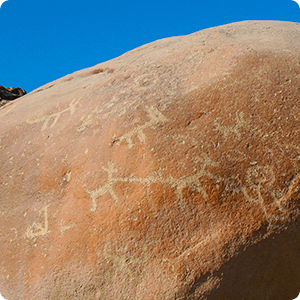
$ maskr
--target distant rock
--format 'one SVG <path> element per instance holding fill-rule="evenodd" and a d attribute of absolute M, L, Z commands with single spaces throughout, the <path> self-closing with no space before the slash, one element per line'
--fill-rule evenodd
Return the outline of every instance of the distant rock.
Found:
<path fill-rule="evenodd" d="M 300 25 L 296 23 L 268 21 L 247 21 L 204 30 L 187 36 L 168 38 L 145 45 L 107 62 L 74 73 L 53 82 L 0 109 L 0 275 L 0 291 L 7 300 L 136 299 L 142 300 L 241 299 L 287 300 L 297 296 L 300 289 L 300 229 L 299 225 L 300 177 Z"/>
<path fill-rule="evenodd" d="M 6 87 L 6 88 L 0 85 L 0 106 L 2 106 L 8 102 L 16 99 L 26 94 L 26 92 L 25 90 L 20 88 Z"/>

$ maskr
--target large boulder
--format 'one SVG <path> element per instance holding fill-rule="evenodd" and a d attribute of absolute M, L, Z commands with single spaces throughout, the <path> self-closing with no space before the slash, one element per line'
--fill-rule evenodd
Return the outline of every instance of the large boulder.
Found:
<path fill-rule="evenodd" d="M 115 59 L 61 78 L 0 108 L 0 215 L 0 292 L 9 300 L 82 299 L 262 299 L 283 300 L 295 298 L 300 290 L 300 229 L 299 224 L 300 168 L 300 27 L 297 23 L 265 21 L 247 21 L 204 30 L 187 36 L 164 39 L 142 46 Z"/>

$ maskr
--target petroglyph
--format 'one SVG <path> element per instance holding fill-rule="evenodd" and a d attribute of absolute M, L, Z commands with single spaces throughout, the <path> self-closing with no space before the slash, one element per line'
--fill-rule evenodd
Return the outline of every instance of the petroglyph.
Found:
<path fill-rule="evenodd" d="M 115 183 L 138 183 L 144 186 L 148 186 L 154 183 L 157 183 L 161 185 L 167 185 L 172 188 L 176 188 L 176 196 L 181 206 L 183 199 L 182 193 L 184 188 L 190 187 L 198 191 L 205 199 L 208 197 L 206 192 L 201 181 L 201 178 L 216 178 L 211 173 L 206 170 L 206 166 L 216 166 L 219 164 L 209 159 L 207 155 L 203 153 L 202 157 L 198 157 L 197 160 L 201 163 L 201 167 L 195 174 L 188 176 L 184 176 L 178 179 L 170 175 L 163 177 L 163 175 L 158 172 L 154 172 L 146 177 L 142 178 L 134 176 L 126 177 L 118 177 L 113 174 L 118 172 L 118 169 L 115 168 L 113 163 L 109 162 L 107 167 L 102 167 L 102 171 L 106 172 L 108 178 L 107 182 L 103 185 L 99 187 L 94 190 L 87 190 L 92 200 L 92 204 L 91 211 L 96 211 L 97 207 L 97 198 L 109 193 L 117 205 L 119 198 L 118 197 L 114 189 Z"/>
<path fill-rule="evenodd" d="M 82 132 L 83 131 L 87 128 L 92 126 L 94 122 L 95 122 L 93 118 L 93 114 L 91 114 L 86 117 L 82 117 L 82 123 L 77 129 L 78 132 Z"/>
<path fill-rule="evenodd" d="M 77 225 L 75 224 L 64 225 L 64 221 L 61 221 L 60 232 L 61 230 L 61 235 L 63 236 L 65 232 L 66 231 L 71 229 Z"/>
<path fill-rule="evenodd" d="M 118 170 L 114 168 L 114 167 L 113 163 L 109 162 L 107 167 L 102 167 L 103 171 L 107 172 L 108 180 L 108 182 L 104 185 L 92 191 L 87 191 L 92 199 L 92 206 L 91 211 L 95 211 L 97 207 L 96 199 L 101 196 L 109 192 L 111 196 L 115 201 L 116 204 L 118 202 L 118 198 L 114 191 L 114 187 L 113 186 L 115 182 L 122 180 L 122 179 L 112 177 L 114 176 L 112 175 L 118 171 Z"/>
<path fill-rule="evenodd" d="M 134 128 L 134 129 L 118 138 L 114 138 L 114 144 L 118 144 L 124 141 L 127 143 L 129 148 L 131 148 L 134 144 L 132 140 L 133 136 L 137 136 L 137 137 L 141 143 L 145 143 L 146 139 L 146 136 L 144 132 L 145 129 L 150 127 L 154 128 L 159 124 L 163 124 L 169 121 L 163 114 L 154 107 L 150 107 L 146 107 L 147 114 L 150 120 L 143 124 L 144 125 L 139 125 Z"/>
<path fill-rule="evenodd" d="M 44 131 L 47 127 L 48 129 L 49 123 L 52 119 L 53 120 L 51 126 L 50 124 L 50 128 L 52 128 L 54 127 L 61 116 L 62 115 L 67 112 L 70 112 L 71 116 L 75 111 L 75 108 L 76 106 L 82 98 L 81 96 L 79 99 L 74 98 L 66 109 L 63 110 L 56 113 L 50 114 L 51 115 L 37 116 L 35 117 L 27 120 L 28 125 L 29 124 L 32 124 L 37 123 L 44 122 L 42 127 L 41 131 Z"/>
<path fill-rule="evenodd" d="M 225 126 L 220 124 L 216 121 L 215 120 L 216 126 L 215 124 L 216 129 L 222 133 L 226 139 L 232 134 L 236 135 L 239 139 L 241 138 L 241 134 L 240 130 L 244 127 L 248 127 L 250 125 L 251 121 L 250 119 L 246 119 L 243 112 L 241 111 L 237 111 L 236 114 L 235 118 L 236 120 L 236 124 L 229 126 Z"/>
<path fill-rule="evenodd" d="M 50 231 L 48 229 L 48 206 L 50 205 L 46 205 L 39 213 L 39 215 L 40 217 L 43 213 L 44 215 L 44 221 L 42 222 L 35 222 L 30 226 L 27 229 L 25 233 L 25 237 L 30 238 L 34 238 L 47 235 Z"/>
<path fill-rule="evenodd" d="M 86 114 L 83 114 L 80 120 L 81 122 L 81 124 L 77 127 L 77 131 L 80 132 L 84 131 L 85 129 L 94 127 L 95 125 L 99 126 L 99 124 L 97 120 L 99 119 L 101 124 L 102 117 L 98 116 L 103 112 L 103 109 L 98 109 L 98 107 Z"/>
<path fill-rule="evenodd" d="M 275 175 L 272 167 L 268 166 L 262 166 L 256 165 L 249 168 L 248 167 L 246 179 L 247 187 L 243 186 L 241 189 L 245 197 L 246 201 L 257 202 L 260 206 L 265 215 L 267 220 L 269 219 L 269 215 L 266 208 L 262 194 L 262 191 L 266 190 L 272 186 L 275 182 Z M 276 196 L 272 195 L 274 199 L 274 201 Z"/>
<path fill-rule="evenodd" d="M 203 153 L 194 159 L 196 163 L 200 163 L 200 166 L 196 169 L 194 174 L 189 175 L 176 178 L 171 175 L 164 175 L 162 171 L 153 172 L 145 177 L 138 177 L 133 175 L 128 177 L 117 176 L 120 170 L 115 167 L 113 162 L 109 162 L 107 166 L 102 167 L 101 171 L 107 173 L 107 180 L 103 185 L 92 190 L 88 189 L 87 191 L 92 201 L 91 211 L 96 211 L 98 198 L 108 193 L 117 205 L 119 197 L 115 189 L 115 183 L 134 183 L 142 185 L 142 188 L 154 184 L 165 185 L 175 189 L 175 194 L 180 208 L 184 207 L 184 197 L 183 195 L 184 189 L 189 188 L 199 193 L 207 201 L 208 195 L 205 186 L 208 179 L 212 179 L 217 186 L 219 182 L 224 181 L 226 190 L 235 193 L 243 193 L 246 202 L 257 203 L 266 217 L 267 222 L 274 217 L 269 208 L 264 197 L 272 197 L 267 201 L 271 207 L 275 205 L 284 213 L 285 208 L 285 204 L 289 199 L 291 194 L 295 192 L 300 181 L 300 175 L 297 175 L 291 183 L 287 192 L 284 197 L 278 197 L 272 187 L 275 185 L 275 174 L 271 166 L 261 166 L 255 161 L 249 163 L 249 167 L 247 171 L 244 186 L 237 176 L 226 179 L 222 178 L 217 175 L 210 172 L 207 167 L 218 167 L 219 163 L 210 159 L 207 154 Z M 273 202 L 269 201 L 273 198 Z"/>
<path fill-rule="evenodd" d="M 139 86 L 143 88 L 144 87 L 149 87 L 149 86 L 157 83 L 159 79 L 156 73 L 152 73 L 150 74 L 145 74 L 141 75 L 136 78 L 135 77 L 135 81 L 138 85 Z"/>
<path fill-rule="evenodd" d="M 281 217 L 278 210 L 284 214 L 289 214 L 288 203 L 295 195 L 299 194 L 300 188 L 300 174 L 298 174 L 292 179 L 287 188 L 281 190 L 276 190 L 276 177 L 272 166 L 267 165 L 261 166 L 255 161 L 249 161 L 250 166 L 247 171 L 245 183 L 243 186 L 238 174 L 227 178 L 224 181 L 226 190 L 236 194 L 243 193 L 245 201 L 255 203 L 259 205 L 268 222 Z"/>
<path fill-rule="evenodd" d="M 285 211 L 286 209 L 286 205 L 291 198 L 292 198 L 293 194 L 299 194 L 300 184 L 299 186 L 300 180 L 300 174 L 297 174 L 293 179 L 290 184 L 286 193 L 280 198 L 276 201 L 276 202 L 278 206 L 281 211 Z"/>

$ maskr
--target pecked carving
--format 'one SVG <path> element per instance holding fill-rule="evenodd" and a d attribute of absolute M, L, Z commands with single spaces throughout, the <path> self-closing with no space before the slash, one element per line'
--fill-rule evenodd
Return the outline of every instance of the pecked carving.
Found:
<path fill-rule="evenodd" d="M 4 297 L 27 300 L 52 299 L 139 299 L 253 299 L 279 300 L 292 299 L 300 290 L 299 226 L 300 202 L 300 103 L 300 30 L 298 25 L 290 22 L 252 21 L 217 27 L 186 36 L 157 41 L 141 47 L 108 62 L 74 73 L 47 85 L 41 93 L 34 92 L 0 109 L 0 187 L 0 269 L 1 273 L 0 290 Z"/>

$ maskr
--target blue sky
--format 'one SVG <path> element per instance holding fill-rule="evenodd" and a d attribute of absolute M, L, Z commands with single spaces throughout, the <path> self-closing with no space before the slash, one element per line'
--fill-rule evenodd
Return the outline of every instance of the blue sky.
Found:
<path fill-rule="evenodd" d="M 73 72 L 113 58 L 144 44 L 162 38 L 188 34 L 211 27 L 244 20 L 276 20 L 300 22 L 300 10 L 297 4 L 291 0 L 231 0 L 227 1 L 217 0 L 204 1 L 198 0 L 125 0 L 81 0 L 10 0 L 4 2 L 0 10 L 0 85 L 24 88 L 28 92 L 56 79 Z"/>

